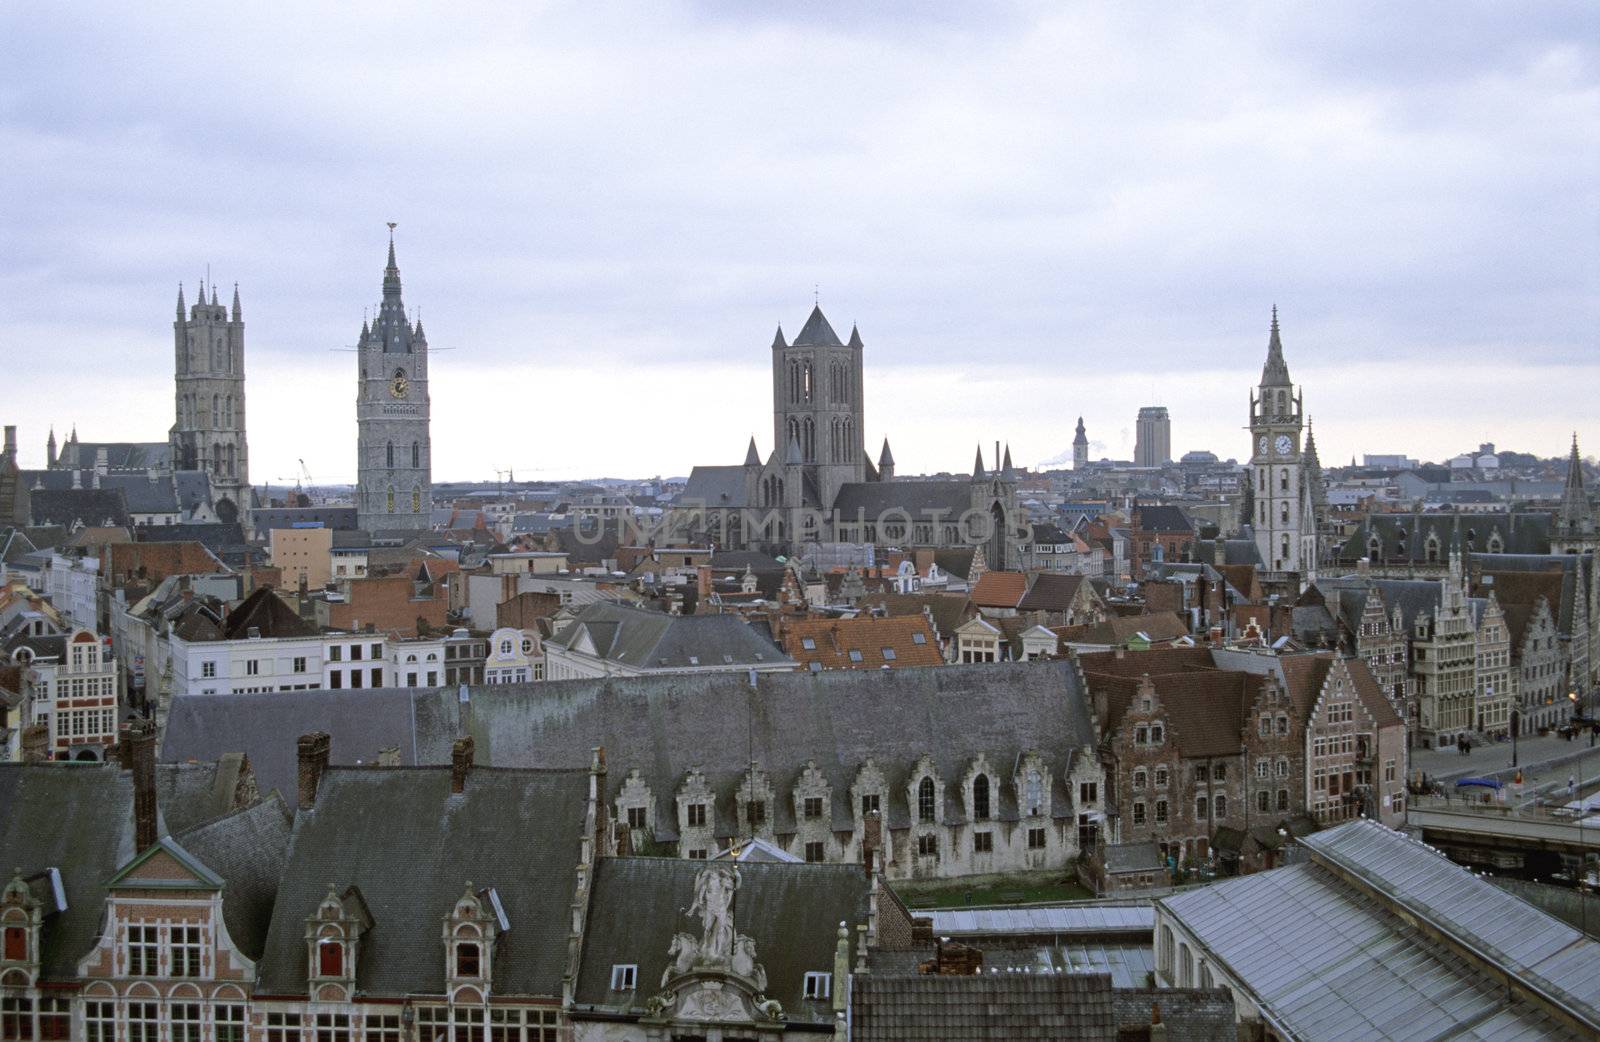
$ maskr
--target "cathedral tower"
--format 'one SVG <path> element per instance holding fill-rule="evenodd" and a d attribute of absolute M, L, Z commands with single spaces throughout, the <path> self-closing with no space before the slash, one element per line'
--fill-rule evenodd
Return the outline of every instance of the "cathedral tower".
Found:
<path fill-rule="evenodd" d="M 830 508 L 841 485 L 865 480 L 867 459 L 864 449 L 863 342 L 854 327 L 848 344 L 842 342 L 817 306 L 813 311 L 792 344 L 785 343 L 781 328 L 773 341 L 774 445 L 780 454 L 787 452 L 791 443 L 798 445 L 803 477 L 801 505 Z"/>
<path fill-rule="evenodd" d="M 1585 488 L 1576 432 L 1574 432 L 1561 505 L 1556 517 L 1551 543 L 1551 553 L 1583 554 L 1595 552 L 1600 546 L 1600 534 L 1597 530 L 1594 515 Z"/>
<path fill-rule="evenodd" d="M 1079 416 L 1072 448 L 1074 471 L 1084 470 L 1087 466 L 1089 457 L 1089 444 L 1083 419 Z"/>
<path fill-rule="evenodd" d="M 1316 565 L 1316 540 L 1314 520 L 1305 516 L 1308 502 L 1302 439 L 1303 416 L 1301 395 L 1292 384 L 1283 355 L 1277 313 L 1274 306 L 1267 357 L 1258 390 L 1251 395 L 1249 428 L 1254 442 L 1249 474 L 1255 515 L 1250 519 L 1261 560 L 1269 573 L 1304 573 Z"/>
<path fill-rule="evenodd" d="M 248 482 L 242 313 L 238 289 L 235 285 L 230 310 L 219 303 L 214 283 L 208 301 L 205 283 L 200 284 L 196 302 L 186 310 L 183 289 L 179 287 L 175 323 L 175 422 L 169 434 L 174 469 L 206 472 L 211 480 L 214 508 L 220 520 L 235 521 L 248 506 Z"/>
<path fill-rule="evenodd" d="M 403 305 L 391 223 L 388 257 L 382 284 L 382 301 L 370 328 L 364 320 L 358 343 L 358 466 L 357 505 L 359 526 L 368 532 L 429 529 L 432 509 L 427 346 L 421 322 L 409 323 Z"/>

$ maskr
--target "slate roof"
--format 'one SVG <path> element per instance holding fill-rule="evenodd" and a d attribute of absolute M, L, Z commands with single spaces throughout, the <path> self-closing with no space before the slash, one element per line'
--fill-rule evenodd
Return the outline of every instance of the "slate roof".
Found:
<path fill-rule="evenodd" d="M 166 727 L 161 738 L 160 761 L 181 764 L 189 760 L 215 760 L 225 752 L 245 752 L 255 773 L 258 789 L 264 794 L 276 790 L 292 808 L 297 801 L 296 737 L 314 730 L 332 735 L 331 762 L 339 764 L 374 763 L 381 749 L 398 748 L 401 764 L 417 764 L 412 692 L 408 689 L 323 690 L 225 695 L 189 695 L 173 698 Z M 448 746 L 454 735 L 444 738 L 445 752 L 435 763 L 449 763 Z"/>
<path fill-rule="evenodd" d="M 702 465 L 693 467 L 682 492 L 677 498 L 676 505 L 685 508 L 698 505 L 713 507 L 739 508 L 754 505 L 748 502 L 746 494 L 746 468 L 742 466 L 709 466 Z"/>
<path fill-rule="evenodd" d="M 1026 594 L 1016 606 L 1022 612 L 1039 611 L 1062 613 L 1071 610 L 1086 580 L 1084 576 L 1059 574 L 1045 572 L 1034 574 Z"/>
<path fill-rule="evenodd" d="M 590 780 L 587 770 L 473 769 L 461 795 L 451 795 L 451 768 L 330 768 L 323 777 L 315 805 L 299 814 L 259 968 L 261 992 L 288 995 L 307 993 L 305 923 L 333 884 L 341 892 L 355 885 L 375 921 L 357 960 L 356 988 L 369 996 L 443 995 L 445 987 L 445 954 L 440 925 L 470 883 L 476 889 L 495 888 L 511 924 L 495 949 L 493 991 L 501 995 L 560 996 Z"/>
<path fill-rule="evenodd" d="M 951 594 L 934 592 L 913 594 L 869 593 L 863 602 L 863 607 L 881 607 L 889 616 L 900 616 L 912 614 L 931 614 L 934 625 L 941 638 L 948 638 L 965 620 L 969 613 L 971 602 L 966 594 Z"/>
<path fill-rule="evenodd" d="M 1224 539 L 1224 564 L 1231 566 L 1265 566 L 1254 539 L 1241 538 Z M 1207 539 L 1198 539 L 1193 542 L 1192 559 L 1198 562 L 1212 563 L 1215 559 L 1215 540 Z"/>
<path fill-rule="evenodd" d="M 234 794 L 246 761 L 241 753 L 226 753 L 206 761 L 158 764 L 156 772 L 157 799 L 165 821 L 174 834 L 185 832 L 229 813 L 233 808 Z"/>
<path fill-rule="evenodd" d="M 889 514 L 888 520 L 905 520 L 890 511 L 903 511 L 915 521 L 931 519 L 937 511 L 941 522 L 953 523 L 972 506 L 972 485 L 965 481 L 938 481 L 897 480 L 888 482 L 854 482 L 841 484 L 831 507 L 843 521 L 853 522 L 860 516 L 873 523 Z M 965 577 L 966 570 L 956 573 Z"/>
<path fill-rule="evenodd" d="M 1183 617 L 1174 612 L 1162 612 L 1147 615 L 1127 616 L 1115 616 L 1099 623 L 1060 627 L 1051 627 L 1063 644 L 1121 645 L 1133 640 L 1142 633 L 1155 642 L 1171 641 L 1188 635 L 1188 626 Z"/>
<path fill-rule="evenodd" d="M 756 941 L 756 960 L 767 971 L 767 995 L 781 1003 L 790 1023 L 833 1024 L 831 1001 L 804 1000 L 804 975 L 808 972 L 832 972 L 839 922 L 846 923 L 853 942 L 857 925 L 867 922 L 869 879 L 858 865 L 757 862 L 739 863 L 740 883 L 733 906 L 735 930 Z M 694 898 L 694 883 L 705 862 L 664 858 L 602 858 L 596 867 L 575 1003 L 641 1014 L 645 1003 L 658 989 L 674 933 L 699 933 L 699 921 L 685 915 Z M 611 966 L 626 963 L 637 964 L 639 987 L 631 992 L 610 991 Z"/>
<path fill-rule="evenodd" d="M 269 587 L 260 587 L 241 602 L 224 619 L 222 637 L 229 640 L 247 638 L 253 628 L 263 638 L 315 636 L 318 632 L 316 627 L 303 619 Z"/>
<path fill-rule="evenodd" d="M 138 527 L 136 535 L 139 542 L 179 542 L 190 541 L 199 542 L 220 556 L 225 551 L 239 547 L 246 542 L 241 524 L 237 522 L 195 523 L 172 525 L 149 525 Z"/>
<path fill-rule="evenodd" d="M 814 306 L 800 332 L 795 338 L 791 346 L 805 346 L 840 347 L 844 346 L 818 306 Z"/>
<path fill-rule="evenodd" d="M 853 977 L 851 1003 L 851 1037 L 864 1042 L 1117 1042 L 1117 1022 L 1110 977 L 1102 974 L 982 974 L 970 976 L 901 975 L 875 973 Z"/>
<path fill-rule="evenodd" d="M 338 531 L 357 530 L 357 512 L 356 507 L 326 506 L 286 508 L 263 508 L 252 511 L 251 520 L 257 532 L 282 528 L 289 528 L 299 523 L 319 523 L 323 526 Z"/>
<path fill-rule="evenodd" d="M 584 606 L 570 622 L 553 634 L 546 643 L 573 649 L 586 634 L 598 657 L 619 664 L 648 669 L 690 669 L 699 667 L 756 666 L 780 665 L 791 662 L 780 649 L 737 616 L 721 614 L 681 616 L 599 600 Z"/>
<path fill-rule="evenodd" d="M 930 754 L 946 789 L 945 822 L 964 821 L 965 811 L 957 796 L 962 776 L 980 751 L 1002 777 L 996 814 L 1000 820 L 1016 820 L 1010 775 L 1023 752 L 1038 749 L 1058 786 L 1074 752 L 1094 744 L 1094 728 L 1075 668 L 1065 661 L 944 666 L 927 669 L 760 673 L 753 690 L 745 673 L 602 678 L 474 687 L 463 704 L 456 689 L 394 689 L 294 692 L 217 696 L 192 695 L 174 700 L 161 750 L 162 761 L 215 757 L 218 750 L 243 751 L 249 758 L 263 793 L 274 787 L 292 804 L 297 790 L 294 736 L 319 729 L 332 735 L 332 763 L 372 762 L 381 748 L 398 746 L 401 763 L 448 764 L 452 740 L 467 730 L 475 737 L 478 762 L 502 766 L 578 766 L 588 763 L 595 745 L 608 750 L 607 799 L 614 799 L 630 769 L 639 768 L 655 793 L 658 839 L 675 841 L 675 791 L 690 768 L 700 766 L 715 796 L 716 836 L 731 837 L 736 831 L 734 794 L 753 754 L 779 791 L 786 793 L 809 761 L 814 761 L 832 786 L 834 826 L 845 831 L 854 825 L 849 789 L 869 757 L 883 770 L 890 792 L 884 810 L 889 827 L 907 827 L 906 780 L 919 757 Z M 774 828 L 781 833 L 794 830 L 792 800 L 780 799 L 774 809 Z M 1052 805 L 1069 815 L 1072 799 L 1062 791 Z"/>
<path fill-rule="evenodd" d="M 1139 504 L 1134 507 L 1133 513 L 1137 519 L 1139 528 L 1148 532 L 1177 533 L 1193 533 L 1194 525 L 1180 507 L 1171 505 L 1149 505 Z"/>
<path fill-rule="evenodd" d="M 131 774 L 112 765 L 54 764 L 0 764 L 0 856 L 9 880 L 11 868 L 20 868 L 25 878 L 53 867 L 60 870 L 68 908 L 46 920 L 42 940 L 42 973 L 47 979 L 75 979 L 77 963 L 92 947 L 99 935 L 107 882 L 134 855 L 133 786 Z"/>
<path fill-rule="evenodd" d="M 59 525 L 69 529 L 80 526 L 128 527 L 130 523 L 126 499 L 121 489 L 93 489 L 40 490 L 30 493 L 32 524 L 36 526 Z"/>
<path fill-rule="evenodd" d="M 1106 845 L 1104 849 L 1104 860 L 1106 873 L 1117 874 L 1133 872 L 1160 872 L 1165 870 L 1165 861 L 1161 854 L 1159 846 L 1155 841 Z"/>
<path fill-rule="evenodd" d="M 173 838 L 188 852 L 223 879 L 223 913 L 229 935 L 249 959 L 259 959 L 263 951 L 280 878 L 283 872 L 291 838 L 291 814 L 276 792 L 260 802 L 184 832 L 174 832 Z"/>
<path fill-rule="evenodd" d="M 1427 563 L 1427 543 L 1430 532 L 1439 539 L 1439 556 L 1435 564 L 1447 561 L 1451 551 L 1486 551 L 1493 533 L 1499 533 L 1503 553 L 1548 555 L 1554 514 L 1546 512 L 1436 513 L 1413 512 L 1404 514 L 1375 513 L 1367 515 L 1352 534 L 1335 551 L 1336 560 L 1355 561 L 1369 556 L 1371 539 L 1375 536 L 1379 539 L 1379 555 L 1383 563 Z"/>

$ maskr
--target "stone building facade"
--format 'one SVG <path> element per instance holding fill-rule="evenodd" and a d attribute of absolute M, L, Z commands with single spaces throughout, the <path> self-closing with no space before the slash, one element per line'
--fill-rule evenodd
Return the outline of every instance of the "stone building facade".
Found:
<path fill-rule="evenodd" d="M 391 229 L 388 257 L 382 285 L 382 300 L 370 327 L 364 319 L 357 345 L 359 368 L 357 408 L 358 430 L 358 478 L 356 491 L 359 527 L 369 532 L 429 529 L 432 509 L 430 411 L 427 344 L 420 319 L 410 324 L 404 306 Z"/>
<path fill-rule="evenodd" d="M 207 300 L 205 284 L 201 283 L 197 300 L 185 313 L 184 295 L 180 285 L 174 328 L 175 352 L 175 421 L 170 431 L 171 469 L 204 472 L 211 478 L 214 511 L 221 522 L 245 520 L 241 513 L 249 507 L 249 492 L 244 363 L 244 328 L 238 288 L 234 288 L 231 311 L 218 300 L 214 283 Z"/>
<path fill-rule="evenodd" d="M 1281 576 L 1293 572 L 1303 581 L 1314 578 L 1319 556 L 1319 544 L 1313 500 L 1318 494 L 1308 465 L 1313 456 L 1310 445 L 1303 440 L 1304 424 L 1303 398 L 1290 379 L 1282 349 L 1277 314 L 1274 307 L 1267 357 L 1260 384 L 1250 399 L 1249 424 L 1253 445 L 1249 468 L 1250 491 L 1245 504 L 1261 561 L 1268 575 Z"/>

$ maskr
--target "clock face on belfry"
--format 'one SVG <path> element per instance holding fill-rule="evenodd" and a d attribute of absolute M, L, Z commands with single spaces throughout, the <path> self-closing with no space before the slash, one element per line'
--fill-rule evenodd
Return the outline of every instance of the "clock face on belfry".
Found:
<path fill-rule="evenodd" d="M 1258 451 L 1259 455 L 1266 455 L 1268 450 L 1269 439 L 1267 435 L 1261 435 L 1258 441 Z"/>
<path fill-rule="evenodd" d="M 406 397 L 408 389 L 408 381 L 404 375 L 397 373 L 393 378 L 390 384 L 390 390 L 391 396 L 397 399 Z"/>
<path fill-rule="evenodd" d="M 1275 447 L 1277 454 L 1286 456 L 1290 454 L 1292 450 L 1293 444 L 1289 436 L 1285 434 L 1281 434 L 1276 438 Z"/>

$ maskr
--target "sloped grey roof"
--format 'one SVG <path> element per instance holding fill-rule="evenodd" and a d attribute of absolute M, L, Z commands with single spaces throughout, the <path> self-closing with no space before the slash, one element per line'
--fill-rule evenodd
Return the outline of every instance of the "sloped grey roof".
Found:
<path fill-rule="evenodd" d="M 285 866 L 291 835 L 291 815 L 281 798 L 275 792 L 254 805 L 181 833 L 173 833 L 181 846 L 224 880 L 223 897 L 224 922 L 232 939 L 249 959 L 258 959 L 262 954 L 279 881 Z"/>
<path fill-rule="evenodd" d="M 747 502 L 745 478 L 747 472 L 745 466 L 696 466 L 692 470 L 686 482 L 684 490 L 676 499 L 676 504 L 681 507 L 701 505 L 709 507 L 724 507 L 733 508 L 754 505 Z"/>
<path fill-rule="evenodd" d="M 188 831 L 228 813 L 232 808 L 234 791 L 243 763 L 243 757 L 235 752 L 202 761 L 158 764 L 156 774 L 157 798 L 168 827 L 176 834 Z"/>
<path fill-rule="evenodd" d="M 1224 559 L 1222 563 L 1226 565 L 1248 565 L 1263 566 L 1258 546 L 1253 539 L 1239 538 L 1224 539 Z M 1209 564 L 1214 563 L 1215 540 L 1207 539 L 1196 539 L 1193 544 L 1191 555 L 1195 561 Z"/>
<path fill-rule="evenodd" d="M 844 346 L 818 306 L 814 306 L 799 334 L 795 338 L 791 345 L 796 347 L 809 346 L 839 347 Z"/>
<path fill-rule="evenodd" d="M 844 521 L 854 522 L 859 512 L 867 522 L 878 523 L 889 511 L 906 511 L 913 521 L 928 520 L 931 512 L 941 511 L 940 521 L 954 524 L 972 505 L 972 485 L 965 481 L 934 481 L 896 480 L 888 482 L 856 482 L 841 484 L 832 507 Z"/>
<path fill-rule="evenodd" d="M 1301 842 L 1314 857 L 1358 878 L 1362 885 L 1451 936 L 1487 961 L 1579 1013 L 1589 1023 L 1600 1031 L 1600 944 L 1567 924 L 1447 859 L 1435 849 L 1372 821 L 1364 820 L 1304 837 Z"/>
<path fill-rule="evenodd" d="M 1109 873 L 1148 872 L 1161 871 L 1164 867 L 1164 861 L 1158 846 L 1153 840 L 1149 842 L 1116 844 L 1106 846 L 1104 852 L 1105 869 Z"/>
<path fill-rule="evenodd" d="M 295 736 L 319 729 L 332 735 L 332 763 L 374 762 L 379 748 L 398 747 L 401 763 L 448 764 L 453 739 L 468 731 L 475 737 L 478 762 L 502 766 L 582 766 L 601 745 L 608 753 L 607 797 L 614 798 L 630 770 L 638 767 L 655 793 L 659 839 L 676 839 L 674 793 L 690 768 L 700 766 L 715 795 L 716 835 L 735 835 L 735 793 L 752 754 L 783 793 L 813 759 L 832 787 L 834 827 L 849 830 L 853 822 L 849 788 L 869 757 L 884 773 L 891 792 L 883 812 L 891 828 L 910 823 L 905 787 L 912 767 L 925 752 L 933 758 L 946 792 L 946 822 L 961 822 L 966 814 L 956 794 L 971 760 L 982 752 L 1001 777 L 996 812 L 1000 820 L 1015 820 L 1017 812 L 1010 776 L 1023 752 L 1039 750 L 1056 786 L 1055 812 L 1071 815 L 1071 802 L 1059 783 L 1076 750 L 1095 744 L 1093 726 L 1076 670 L 1066 661 L 962 665 L 898 670 L 759 673 L 753 690 L 744 672 L 590 679 L 473 687 L 465 704 L 455 689 L 346 690 L 174 698 L 161 753 L 163 761 L 216 757 L 218 750 L 246 752 L 263 792 L 275 787 L 292 806 L 296 798 Z M 774 809 L 775 829 L 793 829 L 793 801 L 781 798 Z"/>
<path fill-rule="evenodd" d="M 1427 563 L 1427 544 L 1430 533 L 1439 540 L 1438 563 L 1447 561 L 1451 551 L 1486 551 L 1493 533 L 1498 532 L 1505 553 L 1545 555 L 1549 553 L 1553 514 L 1546 512 L 1428 513 L 1414 512 L 1407 514 L 1368 514 L 1354 532 L 1337 549 L 1335 555 L 1338 560 L 1353 561 L 1369 556 L 1371 538 L 1378 537 L 1380 557 L 1384 562 Z"/>
<path fill-rule="evenodd" d="M 290 508 L 263 508 L 252 511 L 251 520 L 257 532 L 288 527 L 301 523 L 319 523 L 326 527 L 339 531 L 357 530 L 357 511 L 355 507 L 332 506 L 313 506 Z"/>
<path fill-rule="evenodd" d="M 1440 896 L 1440 878 L 1405 878 L 1415 870 L 1402 855 L 1392 885 L 1373 879 L 1379 888 L 1369 892 L 1314 861 L 1188 890 L 1156 901 L 1201 941 L 1204 957 L 1240 981 L 1261 1000 L 1276 1030 L 1300 1039 L 1397 1039 L 1464 1037 L 1487 1040 L 1536 1038 L 1569 1039 L 1580 1038 L 1526 999 L 1507 1004 L 1504 986 L 1483 966 L 1475 966 L 1395 915 L 1393 894 L 1415 884 Z M 1486 902 L 1482 913 L 1492 918 L 1498 901 L 1520 902 L 1506 894 L 1478 894 L 1472 884 L 1497 890 L 1416 843 L 1418 849 L 1445 865 L 1449 888 L 1465 887 L 1463 897 Z M 1354 825 L 1359 832 L 1383 828 L 1371 822 L 1355 822 L 1302 840 L 1311 850 L 1344 851 L 1370 838 L 1345 834 Z M 1527 938 L 1528 944 L 1546 952 L 1577 931 L 1527 907 L 1550 922 L 1551 935 L 1538 922 L 1539 936 Z M 1431 919 L 1434 909 L 1424 901 L 1413 907 Z M 1588 989 L 1600 988 L 1600 978 L 1588 973 Z M 1384 829 L 1401 843 L 1414 842 Z"/>
<path fill-rule="evenodd" d="M 190 759 L 215 760 L 225 752 L 246 752 L 262 794 L 276 789 L 292 809 L 297 801 L 296 738 L 314 730 L 332 735 L 332 762 L 342 764 L 375 763 L 382 748 L 398 748 L 402 765 L 416 763 L 411 692 L 407 689 L 334 690 L 221 695 L 184 695 L 173 699 L 161 746 L 161 761 L 180 764 Z M 432 762 L 449 763 L 448 739 L 443 759 Z"/>
<path fill-rule="evenodd" d="M 126 499 L 121 489 L 103 488 L 95 489 L 40 490 L 32 492 L 30 496 L 32 523 L 36 526 L 57 524 L 70 529 L 80 524 L 87 527 L 128 527 L 130 523 Z"/>
<path fill-rule="evenodd" d="M 1013 973 L 954 976 L 873 973 L 852 978 L 851 1037 L 862 1042 L 1078 1042 L 1117 1042 L 1117 1023 L 1110 977 L 1102 974 L 1029 974 Z"/>
<path fill-rule="evenodd" d="M 0 764 L 0 857 L 8 880 L 12 869 L 19 867 L 26 878 L 52 867 L 60 870 L 67 900 L 67 910 L 46 918 L 42 940 L 42 973 L 49 980 L 75 979 L 77 962 L 91 949 L 99 934 L 107 882 L 134 854 L 132 775 L 113 765 L 53 764 Z"/>
<path fill-rule="evenodd" d="M 734 905 L 734 928 L 756 941 L 756 959 L 767 972 L 767 995 L 781 1003 L 790 1022 L 833 1023 L 831 1003 L 804 1000 L 805 972 L 832 972 L 838 924 L 845 921 L 853 944 L 858 924 L 866 924 L 868 911 L 868 876 L 858 865 L 757 862 L 739 863 L 740 883 Z M 684 914 L 693 902 L 695 877 L 706 867 L 705 862 L 664 858 L 603 858 L 597 865 L 576 992 L 576 1003 L 641 1013 L 647 999 L 658 991 L 674 933 L 699 933 L 699 921 Z M 640 986 L 630 993 L 609 990 L 612 965 L 636 963 Z"/>
<path fill-rule="evenodd" d="M 599 657 L 628 666 L 652 669 L 740 666 L 766 666 L 791 662 L 769 639 L 756 632 L 738 616 L 725 614 L 678 616 L 606 601 L 598 601 L 584 606 L 573 620 L 549 638 L 548 643 L 570 648 L 587 632 Z"/>
<path fill-rule="evenodd" d="M 442 995 L 445 988 L 445 954 L 440 925 L 467 887 L 495 889 L 511 925 L 494 950 L 492 992 L 501 995 L 560 996 L 587 801 L 589 772 L 474 768 L 461 795 L 451 795 L 451 768 L 331 768 L 324 774 L 315 805 L 297 816 L 288 864 L 282 878 L 259 971 L 261 992 L 304 995 L 307 987 L 305 924 L 332 884 L 341 892 L 356 885 L 375 922 L 357 958 L 356 989 L 371 996 Z"/>

